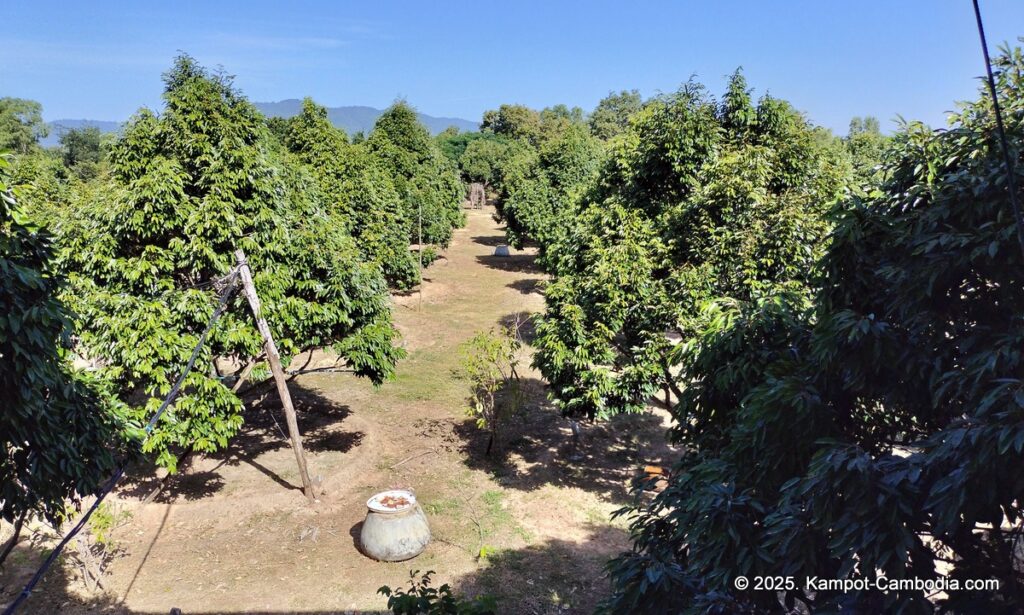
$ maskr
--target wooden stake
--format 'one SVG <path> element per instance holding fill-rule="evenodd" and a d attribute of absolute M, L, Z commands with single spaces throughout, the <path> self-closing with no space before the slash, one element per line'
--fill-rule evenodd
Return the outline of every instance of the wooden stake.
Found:
<path fill-rule="evenodd" d="M 260 303 L 252 278 L 251 271 L 244 252 L 240 249 L 235 251 L 236 260 L 244 291 L 256 320 L 258 329 L 264 341 L 264 348 L 283 407 L 292 447 L 295 454 L 303 487 L 303 491 L 310 503 L 316 502 L 312 483 L 309 477 L 306 461 L 296 415 L 286 380 L 286 376 L 280 361 L 280 357 L 266 320 L 262 317 Z"/>
<path fill-rule="evenodd" d="M 420 279 L 419 298 L 419 311 L 422 311 L 423 287 L 424 283 L 423 278 L 423 247 L 422 224 L 422 203 L 420 199 L 418 202 L 418 220 L 419 227 L 418 238 L 419 248 L 418 252 L 419 258 L 419 273 L 421 280 Z"/>

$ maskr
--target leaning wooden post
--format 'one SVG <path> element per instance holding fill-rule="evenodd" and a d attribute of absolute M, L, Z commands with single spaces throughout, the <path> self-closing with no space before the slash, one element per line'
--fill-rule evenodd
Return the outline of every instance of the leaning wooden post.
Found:
<path fill-rule="evenodd" d="M 243 250 L 235 250 L 235 256 L 244 291 L 256 320 L 258 329 L 264 341 L 264 348 L 283 407 L 292 447 L 295 454 L 303 487 L 303 491 L 310 503 L 316 502 L 313 486 L 309 477 L 301 437 L 298 426 L 296 414 L 287 384 L 285 374 L 280 361 L 280 357 L 266 320 L 262 317 L 260 302 L 253 282 L 250 268 Z"/>

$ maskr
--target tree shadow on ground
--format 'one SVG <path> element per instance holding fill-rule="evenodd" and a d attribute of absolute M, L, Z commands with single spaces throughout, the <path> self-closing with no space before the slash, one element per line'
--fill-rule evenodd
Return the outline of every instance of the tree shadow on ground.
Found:
<path fill-rule="evenodd" d="M 508 314 L 499 318 L 498 323 L 501 327 L 513 329 L 517 329 L 520 337 L 524 343 L 532 346 L 537 339 L 536 318 L 540 313 L 525 310 Z"/>
<path fill-rule="evenodd" d="M 603 572 L 607 562 L 625 548 L 629 536 L 625 530 L 607 525 L 587 524 L 587 538 L 578 541 L 556 539 L 518 549 L 503 550 L 490 555 L 482 561 L 479 569 L 453 582 L 456 590 L 469 596 L 490 595 L 497 599 L 498 612 L 540 614 L 592 613 L 599 602 L 610 594 L 610 585 Z"/>
<path fill-rule="evenodd" d="M 301 490 L 301 485 L 285 479 L 259 459 L 264 455 L 291 447 L 281 403 L 275 392 L 272 388 L 262 399 L 247 405 L 244 415 L 245 422 L 239 433 L 232 438 L 224 450 L 203 455 L 204 466 L 212 460 L 213 467 L 192 468 L 187 461 L 179 472 L 167 478 L 163 487 L 153 500 L 160 503 L 198 500 L 213 496 L 226 486 L 226 480 L 220 469 L 226 466 L 233 467 L 245 464 L 260 472 L 286 489 Z M 351 413 L 351 409 L 293 381 L 289 386 L 305 451 L 310 452 L 348 452 L 361 444 L 365 434 L 360 431 L 349 431 L 339 426 Z M 122 497 L 143 499 L 151 495 L 164 479 L 158 476 L 154 464 L 146 463 L 133 467 L 117 492 Z"/>
<path fill-rule="evenodd" d="M 118 615 L 132 613 L 124 607 L 116 597 L 102 592 L 92 594 L 86 590 L 78 571 L 67 556 L 61 556 L 51 567 L 27 599 L 23 602 L 18 611 L 19 615 L 62 613 L 106 613 Z M 17 597 L 49 554 L 52 545 L 24 536 L 0 569 L 0 610 L 7 608 Z"/>
<path fill-rule="evenodd" d="M 484 246 L 495 247 L 499 245 L 508 245 L 508 241 L 505 235 L 501 234 L 502 235 L 478 235 L 471 238 L 473 242 Z"/>
<path fill-rule="evenodd" d="M 509 272 L 541 274 L 542 273 L 535 262 L 536 256 L 532 254 L 515 254 L 510 256 L 476 255 L 477 262 L 491 268 Z"/>
<path fill-rule="evenodd" d="M 540 278 L 526 278 L 514 281 L 506 285 L 509 288 L 511 288 L 525 295 L 535 294 L 542 294 L 547 284 L 547 280 Z"/>
<path fill-rule="evenodd" d="M 462 441 L 460 448 L 464 463 L 470 468 L 488 472 L 503 486 L 530 492 L 545 485 L 575 488 L 594 493 L 612 502 L 624 504 L 631 500 L 630 489 L 633 480 L 639 476 L 645 464 L 669 464 L 677 455 L 666 439 L 662 417 L 650 412 L 621 415 L 600 423 L 583 423 L 578 441 L 573 440 L 570 422 L 561 416 L 548 397 L 545 382 L 535 378 L 524 378 L 519 381 L 524 403 L 520 413 L 508 421 L 490 454 L 486 454 L 490 434 L 477 426 L 475 419 L 469 418 L 454 424 L 453 431 Z"/>
<path fill-rule="evenodd" d="M 160 609 L 134 609 L 127 607 L 119 597 L 105 591 L 91 592 L 86 589 L 77 570 L 67 557 L 62 557 L 54 563 L 37 586 L 19 608 L 18 615 L 50 615 L 56 613 L 64 615 L 168 615 L 175 606 L 172 602 Z M 50 545 L 23 539 L 8 558 L 0 572 L 0 610 L 5 609 L 18 595 L 50 552 Z M 245 610 L 252 615 L 279 615 L 284 612 L 306 615 L 333 615 L 339 613 L 382 614 L 390 612 L 385 610 L 386 598 L 382 596 L 380 610 L 334 610 L 328 611 L 304 610 Z M 224 611 L 181 609 L 181 615 L 219 615 L 238 614 L 237 610 Z"/>

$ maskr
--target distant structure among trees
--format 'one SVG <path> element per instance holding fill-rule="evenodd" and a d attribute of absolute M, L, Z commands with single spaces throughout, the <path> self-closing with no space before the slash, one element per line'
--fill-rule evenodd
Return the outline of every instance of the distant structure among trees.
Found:
<path fill-rule="evenodd" d="M 478 182 L 474 182 L 470 185 L 469 196 L 470 206 L 475 209 L 481 209 L 485 204 L 486 200 L 484 184 Z"/>

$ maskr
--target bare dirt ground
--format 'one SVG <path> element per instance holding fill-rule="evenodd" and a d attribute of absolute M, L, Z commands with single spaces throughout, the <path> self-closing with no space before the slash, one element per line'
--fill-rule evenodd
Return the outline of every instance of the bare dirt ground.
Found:
<path fill-rule="evenodd" d="M 664 414 L 653 412 L 587 428 L 579 449 L 572 448 L 567 424 L 547 400 L 545 386 L 524 356 L 523 376 L 528 406 L 491 457 L 484 456 L 486 438 L 465 415 L 467 384 L 457 374 L 459 345 L 474 334 L 541 311 L 543 276 L 534 268 L 532 251 L 515 251 L 508 259 L 491 255 L 504 236 L 488 209 L 468 211 L 468 220 L 442 258 L 426 271 L 423 292 L 395 298 L 395 319 L 409 355 L 399 366 L 397 378 L 377 389 L 349 374 L 323 373 L 301 376 L 292 385 L 313 476 L 319 476 L 325 493 L 315 507 L 306 505 L 277 407 L 271 401 L 249 411 L 246 427 L 225 452 L 197 459 L 169 482 L 154 502 L 142 503 L 157 481 L 144 469 L 118 491 L 114 505 L 131 516 L 112 536 L 124 554 L 112 562 L 101 594 L 85 594 L 72 566 L 56 567 L 27 603 L 26 613 L 167 613 L 174 606 L 186 613 L 316 613 L 383 612 L 387 601 L 375 592 L 381 585 L 406 585 L 410 570 L 436 570 L 435 584 L 446 582 L 466 594 L 495 594 L 503 613 L 589 613 L 608 590 L 602 567 L 610 557 L 629 546 L 623 520 L 612 521 L 609 514 L 628 500 L 628 483 L 641 465 L 666 457 Z M 368 496 L 395 486 L 413 489 L 428 515 L 434 539 L 423 555 L 403 563 L 377 563 L 358 552 L 357 539 Z M 42 555 L 41 550 L 20 547 L 0 578 L 0 604 L 10 601 Z"/>

